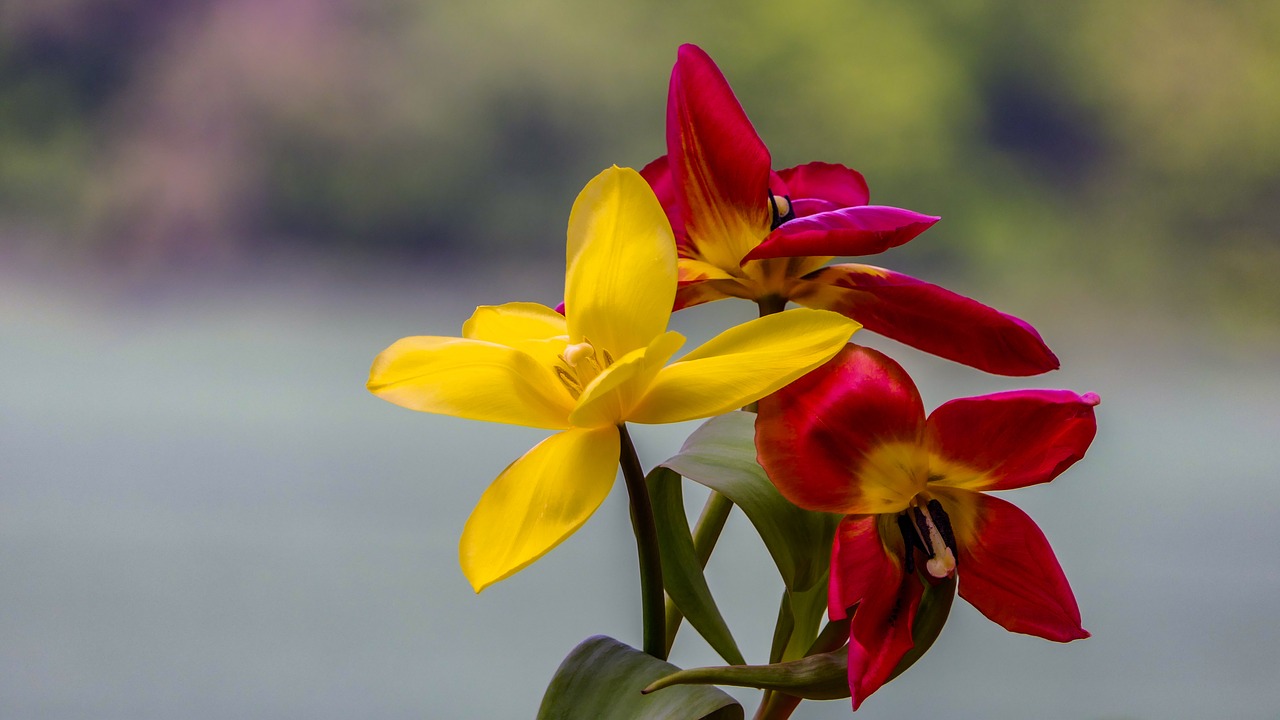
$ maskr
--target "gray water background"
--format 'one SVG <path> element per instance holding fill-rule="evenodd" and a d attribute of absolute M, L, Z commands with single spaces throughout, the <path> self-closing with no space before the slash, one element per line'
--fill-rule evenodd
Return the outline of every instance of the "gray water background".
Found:
<path fill-rule="evenodd" d="M 0 273 L 0 719 L 532 718 L 543 689 L 562 657 L 581 639 L 600 632 L 637 645 L 640 633 L 634 548 L 620 487 L 581 531 L 532 567 L 476 597 L 457 568 L 456 543 L 465 519 L 489 480 L 547 433 L 410 412 L 375 399 L 362 389 L 370 359 L 404 334 L 454 334 L 475 305 L 522 299 L 555 303 L 559 268 L 506 269 L 496 275 L 400 270 L 352 275 L 341 267 L 293 268 L 286 263 L 248 276 L 145 288 L 89 276 Z M 1087 458 L 1051 484 L 1004 495 L 1032 515 L 1048 536 L 1075 589 L 1091 639 L 1063 646 L 1005 632 L 960 601 L 937 646 L 915 668 L 868 700 L 858 718 L 1280 718 L 1280 365 L 1273 350 L 1222 343 L 1191 323 L 1093 305 L 1083 291 L 1026 313 L 1063 359 L 1064 370 L 1028 381 L 993 378 L 860 334 L 857 339 L 887 349 L 914 373 L 929 408 L 956 396 L 1016 387 L 1062 387 L 1101 393 L 1099 436 Z M 781 585 L 760 542 L 740 514 L 734 514 L 707 572 L 714 591 L 749 660 L 765 657 Z M 672 326 L 697 340 L 751 315 L 749 304 L 718 303 L 676 315 Z M 673 453 L 692 426 L 634 429 L 646 467 Z M 685 632 L 672 661 L 687 666 L 717 662 L 699 638 Z M 796 718 L 849 718 L 848 702 L 804 703 Z"/>

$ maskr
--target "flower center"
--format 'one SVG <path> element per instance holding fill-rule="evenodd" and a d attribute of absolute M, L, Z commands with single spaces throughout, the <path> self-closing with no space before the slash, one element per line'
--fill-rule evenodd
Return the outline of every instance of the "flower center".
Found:
<path fill-rule="evenodd" d="M 780 195 L 771 195 L 769 201 L 772 214 L 771 230 L 777 229 L 782 224 L 796 217 L 795 216 L 788 197 Z"/>
<path fill-rule="evenodd" d="M 909 507 L 897 516 L 897 523 L 906 547 L 906 567 L 908 572 L 915 572 L 915 551 L 920 550 L 927 559 L 925 569 L 933 578 L 944 578 L 953 574 L 956 567 L 956 543 L 950 520 L 939 501 L 921 494 L 913 498 Z"/>
<path fill-rule="evenodd" d="M 582 342 L 568 345 L 559 357 L 563 364 L 555 367 L 557 377 L 575 400 L 579 398 L 584 389 L 605 369 L 613 363 L 613 359 L 607 350 L 597 350 L 585 337 Z"/>

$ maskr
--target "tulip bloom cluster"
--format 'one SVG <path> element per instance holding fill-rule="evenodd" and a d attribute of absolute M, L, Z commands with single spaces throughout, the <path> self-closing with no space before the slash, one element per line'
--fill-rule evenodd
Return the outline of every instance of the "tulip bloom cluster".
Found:
<path fill-rule="evenodd" d="M 1057 359 L 1030 324 L 935 285 L 868 264 L 830 264 L 836 257 L 875 254 L 917 238 L 940 218 L 894 207 L 872 205 L 863 175 L 841 165 L 816 162 L 777 171 L 721 72 L 701 49 L 687 44 L 679 52 L 669 89 L 665 154 L 639 171 L 613 167 L 589 182 L 570 209 L 563 308 L 530 303 L 482 306 L 463 324 L 461 337 L 409 336 L 390 345 L 373 363 L 367 388 L 380 398 L 414 410 L 545 429 L 555 432 L 504 470 L 485 490 L 462 533 L 459 561 L 476 593 L 532 564 L 582 526 L 604 500 L 621 468 L 628 490 L 640 564 L 645 633 L 643 654 L 606 638 L 591 638 L 569 655 L 549 689 L 539 717 L 594 717 L 608 707 L 641 707 L 628 717 L 704 717 L 736 703 L 706 683 L 753 686 L 766 690 L 757 718 L 786 718 L 803 698 L 851 697 L 854 708 L 918 658 L 940 631 L 955 592 L 1005 629 L 1063 642 L 1087 637 L 1073 593 L 1044 536 L 1017 507 L 985 493 L 1049 482 L 1083 456 L 1094 436 L 1096 395 L 1057 390 L 1023 390 L 949 401 L 927 415 L 918 389 L 899 364 L 879 352 L 847 342 L 862 327 L 929 353 L 992 373 L 1025 377 L 1057 368 Z M 787 590 L 770 663 L 746 667 L 700 573 L 726 515 L 735 502 L 748 514 L 778 562 Z M 672 363 L 685 338 L 666 328 L 674 310 L 724 298 L 751 299 L 761 316 L 725 331 Z M 711 417 L 676 456 L 645 477 L 626 423 L 671 423 Z M 727 659 L 730 667 L 682 671 L 664 662 L 682 616 Z M 690 530 L 679 502 L 680 474 L 713 488 L 702 523 Z M 748 415 L 736 409 L 759 404 L 753 427 Z"/>

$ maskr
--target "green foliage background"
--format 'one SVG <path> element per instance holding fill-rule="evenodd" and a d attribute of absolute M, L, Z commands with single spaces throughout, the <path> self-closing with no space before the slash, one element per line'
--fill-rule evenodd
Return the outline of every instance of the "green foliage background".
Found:
<path fill-rule="evenodd" d="M 738 2 L 604 4 L 582 0 L 423 2 L 408 0 L 253 1 L 27 0 L 0 7 L 0 241 L 12 256 L 57 263 L 122 263 L 151 270 L 241 263 L 282 248 L 316 250 L 348 259 L 448 261 L 499 254 L 515 261 L 557 252 L 569 204 L 584 181 L 609 163 L 639 167 L 662 152 L 667 78 L 679 42 L 698 42 L 718 61 L 781 167 L 816 159 L 850 164 L 867 174 L 875 201 L 940 214 L 945 220 L 894 262 L 1031 296 L 1053 282 L 1102 303 L 1116 301 L 1195 315 L 1251 336 L 1274 337 L 1280 316 L 1280 239 L 1280 5 L 1273 3 L 1146 0 L 1025 3 L 1014 0 Z"/>

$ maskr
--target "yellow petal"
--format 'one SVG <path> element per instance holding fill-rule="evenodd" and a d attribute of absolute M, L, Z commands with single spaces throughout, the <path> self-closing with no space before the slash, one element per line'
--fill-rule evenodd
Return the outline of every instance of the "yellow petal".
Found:
<path fill-rule="evenodd" d="M 683 345 L 685 338 L 677 332 L 668 332 L 656 338 L 646 349 L 634 351 L 620 359 L 604 371 L 584 390 L 577 407 L 570 416 L 570 422 L 577 427 L 599 427 L 618 424 L 626 420 L 631 409 L 644 394 L 651 381 L 675 352 Z"/>
<path fill-rule="evenodd" d="M 796 309 L 756 319 L 725 331 L 677 362 L 660 370 L 646 395 L 630 414 L 628 420 L 643 423 L 667 423 L 717 415 L 743 406 L 775 391 L 827 361 L 842 348 L 859 324 L 835 313 L 820 310 Z"/>
<path fill-rule="evenodd" d="M 568 334 L 565 318 L 553 309 L 536 303 L 524 302 L 514 302 L 496 306 L 479 306 L 463 327 L 463 337 L 512 346 L 519 342 L 527 340 L 542 340 Z"/>
<path fill-rule="evenodd" d="M 531 355 L 543 365 L 554 366 L 565 348 L 568 333 L 565 318 L 553 309 L 536 303 L 514 302 L 496 306 L 479 306 L 463 326 L 463 336 L 468 339 L 481 340 L 519 349 Z"/>
<path fill-rule="evenodd" d="M 674 301 L 677 274 L 674 238 L 664 211 L 646 181 L 633 169 L 612 167 L 591 180 L 576 199 L 569 221 L 565 304 L 571 343 L 588 341 L 617 358 L 644 347 L 665 331 Z"/>
<path fill-rule="evenodd" d="M 498 344 L 468 339 L 418 336 L 401 339 L 378 355 L 371 369 L 367 388 L 378 397 L 410 409 L 471 419 L 553 429 L 568 428 L 568 417 L 573 407 L 573 400 L 551 369 L 524 352 Z"/>
<path fill-rule="evenodd" d="M 503 471 L 484 493 L 465 526 L 459 552 L 461 568 L 476 592 L 519 571 L 552 549 L 580 527 L 600 505 L 611 489 L 617 472 L 620 442 L 616 427 L 596 429 L 574 429 L 559 433 L 543 441 Z"/>

